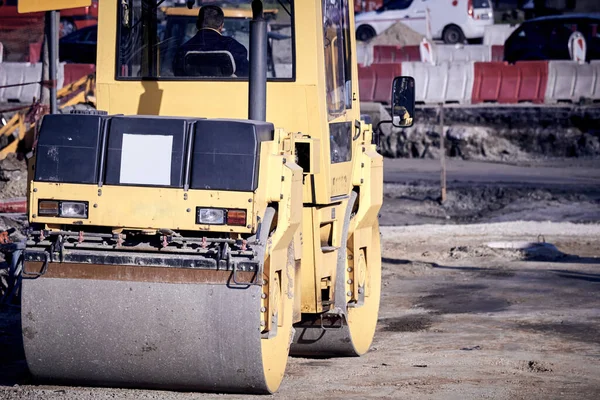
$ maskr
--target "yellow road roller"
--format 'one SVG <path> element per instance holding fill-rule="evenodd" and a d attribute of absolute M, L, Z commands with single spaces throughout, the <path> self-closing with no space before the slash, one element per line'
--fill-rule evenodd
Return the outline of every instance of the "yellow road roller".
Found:
<path fill-rule="evenodd" d="M 280 387 L 289 355 L 316 356 L 358 356 L 368 351 L 376 329 L 381 287 L 381 258 L 378 213 L 382 204 L 383 168 L 371 125 L 360 118 L 352 0 L 250 1 L 220 6 L 188 3 L 188 12 L 165 9 L 161 0 L 102 0 L 99 12 L 97 55 L 97 110 L 45 115 L 30 166 L 28 197 L 30 230 L 23 253 L 22 328 L 26 360 L 33 377 L 40 382 L 218 392 L 273 393 Z M 391 102 L 401 101 L 411 115 L 414 111 L 414 86 L 408 78 L 397 78 Z M 44 2 L 19 0 L 31 10 Z M 67 0 L 56 2 L 68 8 Z"/>

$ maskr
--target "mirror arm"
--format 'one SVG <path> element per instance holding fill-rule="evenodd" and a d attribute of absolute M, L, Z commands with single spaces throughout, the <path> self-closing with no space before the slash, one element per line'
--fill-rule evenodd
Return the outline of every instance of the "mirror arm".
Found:
<path fill-rule="evenodd" d="M 381 120 L 383 121 L 379 121 L 375 127 L 374 132 L 380 133 L 380 127 L 382 124 L 389 123 L 393 123 L 393 120 Z"/>
<path fill-rule="evenodd" d="M 379 121 L 373 130 L 372 143 L 376 145 L 376 148 L 377 152 L 380 152 L 381 145 L 380 147 L 382 133 L 380 128 L 382 124 L 393 123 L 393 120 L 381 120 L 383 121 Z"/>

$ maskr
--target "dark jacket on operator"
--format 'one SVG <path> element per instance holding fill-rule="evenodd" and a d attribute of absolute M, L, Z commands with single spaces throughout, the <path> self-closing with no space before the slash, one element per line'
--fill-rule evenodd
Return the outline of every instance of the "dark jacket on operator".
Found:
<path fill-rule="evenodd" d="M 235 75 L 239 77 L 247 77 L 249 72 L 248 52 L 245 47 L 233 38 L 221 35 L 218 31 L 209 28 L 205 28 L 198 31 L 195 36 L 178 48 L 173 64 L 173 71 L 176 76 L 185 76 L 184 65 L 184 57 L 188 51 L 212 51 L 225 50 L 230 52 L 235 62 L 236 66 Z"/>

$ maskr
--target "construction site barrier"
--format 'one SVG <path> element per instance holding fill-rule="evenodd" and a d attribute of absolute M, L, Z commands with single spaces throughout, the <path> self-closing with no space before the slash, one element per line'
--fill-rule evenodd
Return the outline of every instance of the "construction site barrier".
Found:
<path fill-rule="evenodd" d="M 426 104 L 449 103 L 470 104 L 473 91 L 474 62 L 465 62 L 445 63 L 434 65 L 424 63 L 408 62 L 404 62 L 402 66 L 403 75 L 413 76 L 415 81 L 416 102 Z"/>
<path fill-rule="evenodd" d="M 395 77 L 402 75 L 402 64 L 396 63 L 390 63 L 386 64 L 374 64 L 369 67 L 374 71 L 375 77 L 375 84 L 373 96 L 373 101 L 376 101 L 384 103 L 389 103 L 391 99 L 392 88 L 392 84 Z"/>
<path fill-rule="evenodd" d="M 77 81 L 83 77 L 91 74 L 95 73 L 95 64 L 78 64 L 68 63 L 64 65 L 64 84 L 65 86 L 72 83 Z"/>
<path fill-rule="evenodd" d="M 29 46 L 29 51 L 28 60 L 30 63 L 34 63 L 41 62 L 42 42 L 36 42 L 34 43 L 30 43 Z"/>
<path fill-rule="evenodd" d="M 357 65 L 368 66 L 373 63 L 373 46 L 362 42 L 358 42 L 356 47 L 357 51 Z"/>
<path fill-rule="evenodd" d="M 530 62 L 519 62 L 513 65 L 497 62 L 490 62 L 486 63 L 476 62 L 474 66 L 474 78 L 472 98 L 472 103 L 494 102 L 512 104 L 523 102 L 530 102 L 538 104 L 544 103 L 548 78 L 548 61 L 532 61 Z"/>
<path fill-rule="evenodd" d="M 4 62 L 0 64 L 0 103 L 16 102 L 25 103 L 32 103 L 35 98 L 40 98 L 40 94 L 42 77 L 42 63 L 33 64 L 29 63 L 8 62 Z M 60 63 L 57 69 L 57 88 L 62 87 L 64 79 L 64 63 Z"/>
<path fill-rule="evenodd" d="M 588 64 L 585 63 L 581 64 L 574 61 L 568 61 L 549 61 L 548 70 L 548 82 L 545 94 L 545 103 L 550 104 L 555 104 L 559 102 L 569 102 L 576 103 L 582 101 L 590 101 L 595 102 L 600 101 L 600 61 L 594 61 Z"/>
<path fill-rule="evenodd" d="M 492 55 L 492 50 L 491 46 L 483 45 L 435 45 L 433 48 L 433 58 L 436 64 L 441 64 L 445 62 L 478 61 L 484 62 L 487 61 L 491 61 Z"/>
<path fill-rule="evenodd" d="M 496 62 L 500 62 L 504 61 L 504 46 L 502 45 L 492 45 L 491 48 L 491 59 L 490 61 Z"/>
<path fill-rule="evenodd" d="M 0 64 L 3 60 L 4 47 L 1 41 L 0 43 Z"/>
<path fill-rule="evenodd" d="M 419 46 L 404 46 L 382 45 L 375 45 L 373 48 L 373 63 L 399 63 L 407 61 L 420 61 L 421 59 Z"/>
<path fill-rule="evenodd" d="M 27 213 L 27 199 L 24 197 L 17 197 L 19 198 L 0 199 L 0 213 Z"/>
<path fill-rule="evenodd" d="M 496 24 L 492 25 L 485 26 L 484 30 L 484 34 L 483 45 L 504 45 L 507 38 L 511 35 L 514 30 L 518 28 L 519 25 L 513 26 L 506 24 Z"/>
<path fill-rule="evenodd" d="M 366 102 L 370 102 L 374 101 L 374 96 L 376 80 L 375 70 L 370 66 L 366 66 L 358 65 L 359 89 L 359 93 L 360 101 Z"/>

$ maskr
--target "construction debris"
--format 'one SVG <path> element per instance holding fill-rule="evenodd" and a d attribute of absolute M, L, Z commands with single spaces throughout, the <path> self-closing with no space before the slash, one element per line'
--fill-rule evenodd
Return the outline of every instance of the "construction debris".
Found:
<path fill-rule="evenodd" d="M 27 178 L 27 169 L 26 162 L 18 157 L 16 154 L 9 154 L 5 159 L 0 161 L 0 199 L 4 200 L 18 198 L 26 198 Z"/>

